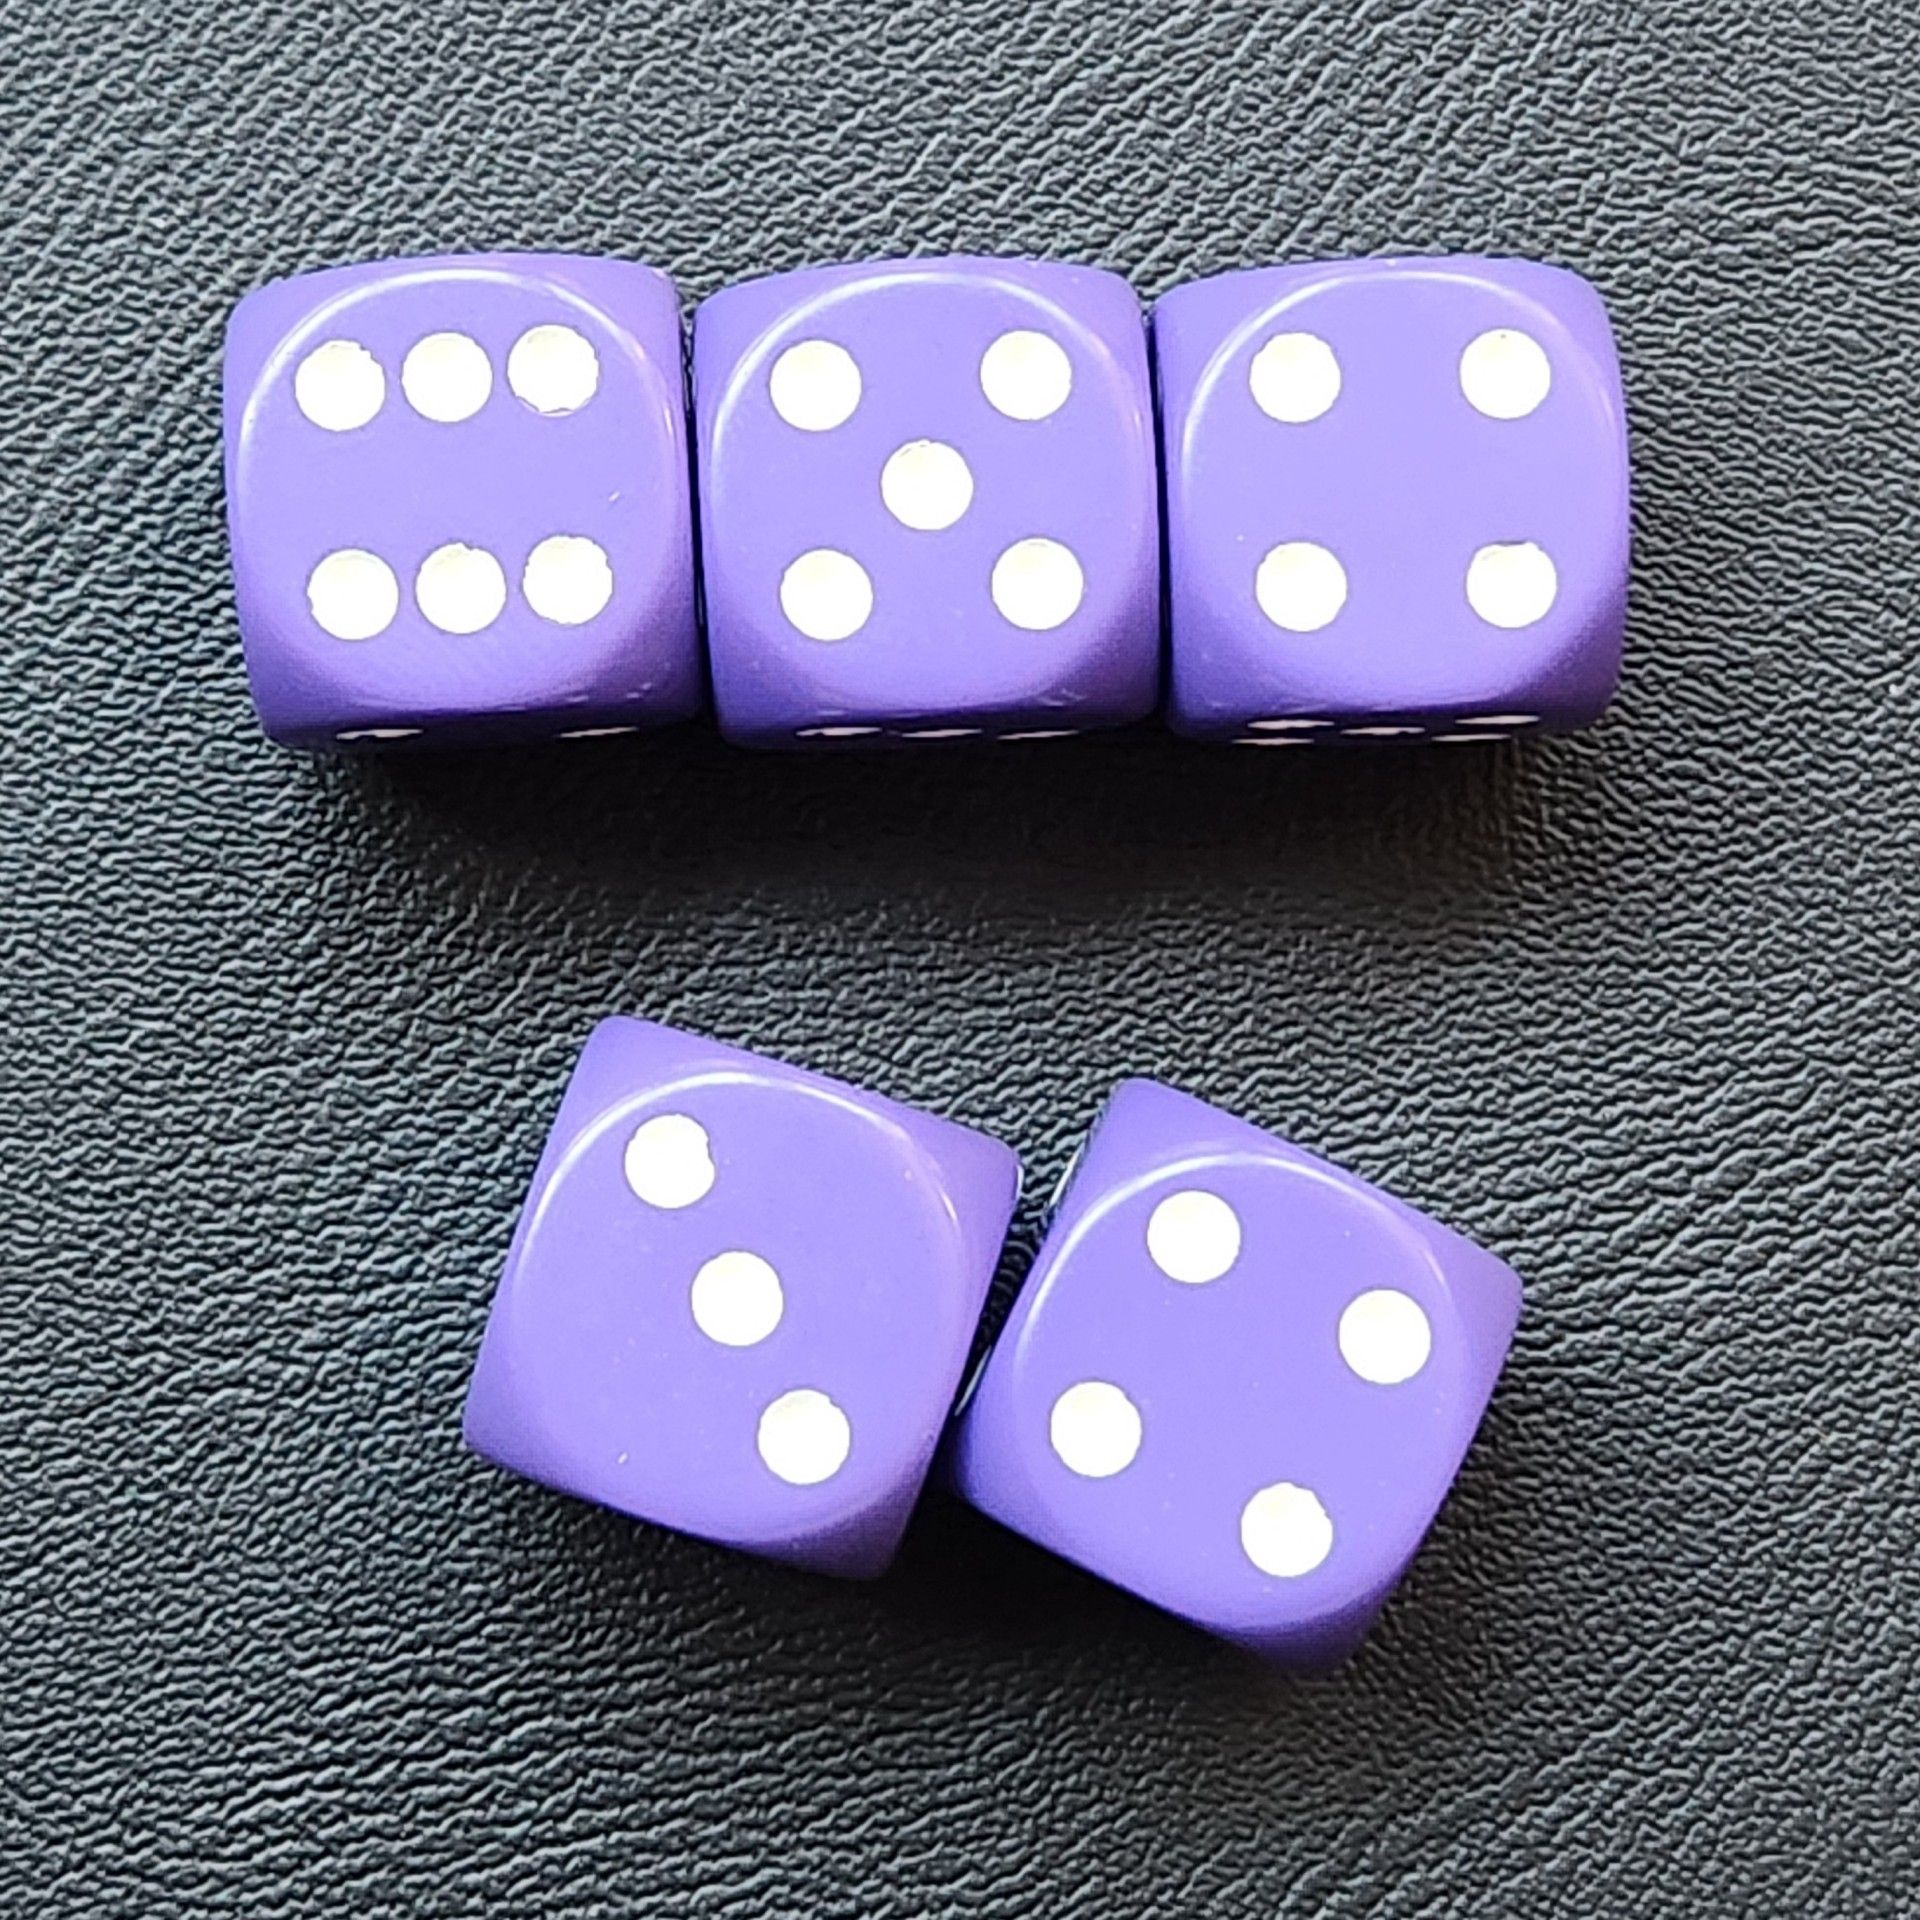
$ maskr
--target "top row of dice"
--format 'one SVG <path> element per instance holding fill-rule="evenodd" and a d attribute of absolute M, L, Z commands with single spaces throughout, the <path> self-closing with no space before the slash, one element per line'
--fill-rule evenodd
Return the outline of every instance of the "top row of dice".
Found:
<path fill-rule="evenodd" d="M 695 569 L 718 721 L 729 739 L 759 746 L 979 736 L 1032 740 L 1140 720 L 1161 698 L 1163 513 L 1170 723 L 1183 734 L 1278 746 L 1352 734 L 1463 742 L 1591 721 L 1617 676 L 1627 591 L 1628 479 L 1619 365 L 1600 299 L 1577 275 L 1529 262 L 1444 258 L 1303 265 L 1232 273 L 1169 292 L 1146 324 L 1125 280 L 1089 267 L 986 259 L 918 260 L 803 270 L 725 289 L 696 310 L 692 354 L 696 485 L 690 485 L 679 300 L 669 279 L 643 265 L 585 257 L 497 255 L 366 264 L 307 275 L 253 292 L 235 310 L 225 365 L 227 482 L 240 620 L 255 697 L 267 732 L 291 746 L 597 735 L 688 718 L 704 699 Z"/>

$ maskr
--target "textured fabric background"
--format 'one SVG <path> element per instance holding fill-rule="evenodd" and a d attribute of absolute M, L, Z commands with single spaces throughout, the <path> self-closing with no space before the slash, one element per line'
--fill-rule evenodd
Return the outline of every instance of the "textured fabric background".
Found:
<path fill-rule="evenodd" d="M 0 1910 L 10 1916 L 697 1916 L 699 1920 L 1117 1920 L 1121 1916 L 1881 1916 L 1919 1913 L 1920 1057 L 1915 585 L 1920 568 L 1920 17 L 1886 4 L 1066 4 L 375 4 L 373 0 L 1 0 L 0 1153 L 8 1220 L 0 1328 Z M 492 245 L 613 250 L 661 263 L 692 299 L 751 271 L 911 248 L 1021 251 L 1114 264 L 1145 294 L 1229 265 L 1357 250 L 1503 248 L 1578 266 L 1611 300 L 1629 374 L 1639 493 L 1630 670 L 1615 715 L 1581 740 L 1479 754 L 1251 755 L 1135 738 L 1051 750 L 798 763 L 725 752 L 707 733 L 480 759 L 314 766 L 268 749 L 249 720 L 225 572 L 215 403 L 223 315 L 262 278 L 351 257 Z M 863 1080 L 1004 1134 L 1030 1159 L 1021 1237 L 1109 1083 L 1158 1073 L 1346 1161 L 1502 1251 L 1529 1281 L 1529 1317 L 1459 1491 L 1363 1658 L 1334 1678 L 1278 1681 L 936 1500 L 893 1578 L 864 1590 L 782 1574 L 508 1482 L 460 1453 L 457 1408 L 509 1227 L 574 1050 L 605 1010 L 638 1010 Z"/>

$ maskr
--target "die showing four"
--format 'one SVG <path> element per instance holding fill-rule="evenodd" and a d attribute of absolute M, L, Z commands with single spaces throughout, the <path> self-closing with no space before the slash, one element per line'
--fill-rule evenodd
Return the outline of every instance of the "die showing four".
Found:
<path fill-rule="evenodd" d="M 939 1438 L 1018 1193 L 1019 1161 L 992 1138 L 838 1082 L 636 1019 L 604 1021 L 583 1050 L 533 1182 L 489 1320 L 466 1405 L 465 1438 L 483 1456 L 550 1486 L 690 1534 L 841 1576 L 877 1575 L 892 1555 Z"/>
<path fill-rule="evenodd" d="M 627 730 L 689 717 L 702 702 L 679 311 L 673 284 L 650 268 L 613 260 L 534 255 L 487 255 L 380 263 L 318 272 L 264 287 L 239 302 L 228 332 L 225 379 L 227 493 L 240 627 L 256 704 L 267 733 L 288 745 L 327 748 L 421 738 L 430 744 Z"/>
<path fill-rule="evenodd" d="M 1355 1177 L 1178 1091 L 1132 1080 L 1111 1097 L 1061 1198 L 1031 1273 L 956 1425 L 950 1476 L 966 1499 L 1008 1526 L 1193 1623 L 1280 1661 L 1318 1666 L 1346 1656 L 1358 1643 L 1426 1532 L 1478 1425 L 1518 1320 L 1520 1283 L 1496 1258 Z"/>
<path fill-rule="evenodd" d="M 1455 258 L 1344 262 L 1236 272 L 1172 290 L 1155 307 L 1153 328 L 1164 456 L 1171 649 L 1170 723 L 1180 732 L 1271 747 L 1332 737 L 1427 738 L 1454 745 L 1591 722 L 1610 700 L 1620 665 L 1628 574 L 1628 466 L 1619 365 L 1605 311 L 1593 289 L 1572 273 L 1530 262 Z"/>
<path fill-rule="evenodd" d="M 706 624 L 719 725 L 730 740 L 767 745 L 887 738 L 1044 737 L 1138 720 L 1154 709 L 1159 683 L 1159 532 L 1154 427 L 1144 328 L 1136 296 L 1120 276 L 1082 266 L 941 258 L 806 270 L 734 286 L 708 299 L 695 314 L 693 358 Z"/>

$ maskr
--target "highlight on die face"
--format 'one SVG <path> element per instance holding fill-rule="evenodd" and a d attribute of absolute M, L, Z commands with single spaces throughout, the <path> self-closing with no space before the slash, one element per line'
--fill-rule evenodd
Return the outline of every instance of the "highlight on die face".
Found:
<path fill-rule="evenodd" d="M 1242 270 L 1172 289 L 1147 318 L 1124 279 L 1093 267 L 1008 259 L 913 259 L 801 269 L 721 289 L 695 311 L 689 403 L 678 301 L 666 276 L 631 262 L 576 256 L 495 254 L 371 263 L 308 274 L 246 295 L 228 330 L 225 460 L 237 610 L 257 710 L 276 741 L 327 752 L 595 738 L 691 718 L 711 681 L 720 731 L 739 745 L 785 749 L 1029 745 L 1138 722 L 1156 709 L 1184 736 L 1250 748 L 1429 743 L 1455 749 L 1588 725 L 1608 704 L 1621 666 L 1629 563 L 1629 457 L 1618 358 L 1600 297 L 1574 273 L 1532 262 L 1465 258 L 1341 261 Z"/>

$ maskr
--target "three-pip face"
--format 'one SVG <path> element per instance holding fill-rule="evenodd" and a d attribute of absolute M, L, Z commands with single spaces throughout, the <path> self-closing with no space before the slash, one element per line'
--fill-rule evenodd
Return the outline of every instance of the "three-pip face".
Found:
<path fill-rule="evenodd" d="M 643 1021 L 612 1018 L 594 1031 L 569 1085 L 508 1258 L 466 1404 L 465 1436 L 484 1456 L 551 1486 L 691 1534 L 835 1574 L 872 1575 L 892 1556 L 946 1417 L 1018 1190 L 1018 1160 L 996 1140 L 844 1084 Z"/>
<path fill-rule="evenodd" d="M 226 368 L 227 486 L 239 619 L 256 702 L 266 731 L 286 744 L 309 747 L 601 733 L 680 719 L 698 709 L 703 688 L 697 635 L 679 309 L 672 283 L 651 269 L 623 261 L 535 255 L 492 255 L 376 263 L 311 274 L 265 287 L 240 302 L 229 329 Z"/>
<path fill-rule="evenodd" d="M 1127 1082 L 1114 1094 L 1082 1154 L 1032 1271 L 955 1431 L 952 1474 L 966 1498 L 1007 1525 L 1188 1620 L 1277 1660 L 1320 1665 L 1357 1645 L 1427 1529 L 1475 1432 L 1518 1318 L 1520 1285 L 1500 1261 L 1362 1181 L 1197 1100 L 1148 1081 Z"/>
<path fill-rule="evenodd" d="M 1159 547 L 1154 434 L 1143 321 L 1132 289 L 1115 274 L 1060 264 L 946 258 L 806 270 L 725 289 L 696 312 L 693 355 L 706 622 L 718 720 L 729 739 L 760 745 L 974 738 L 1036 739 L 1139 719 L 1153 709 L 1159 681 Z"/>
<path fill-rule="evenodd" d="M 1184 733 L 1278 747 L 1344 736 L 1468 743 L 1590 722 L 1610 699 L 1620 664 L 1628 570 L 1628 467 L 1619 366 L 1603 305 L 1588 284 L 1566 271 L 1527 262 L 1454 258 L 1324 263 L 1235 273 L 1178 288 L 1158 302 L 1153 321 L 1165 470 L 1171 640 L 1170 724 Z"/>

